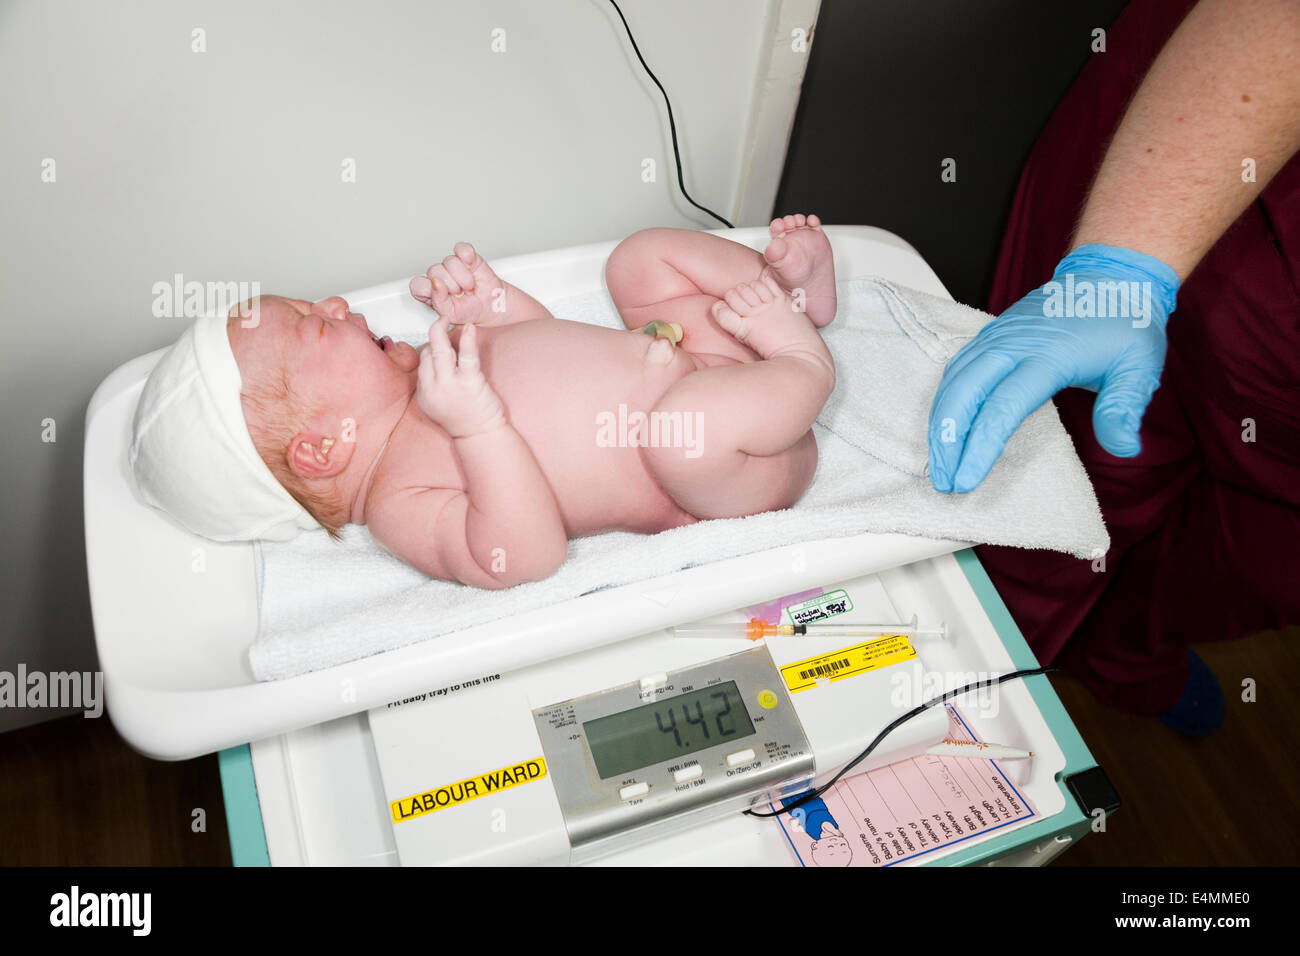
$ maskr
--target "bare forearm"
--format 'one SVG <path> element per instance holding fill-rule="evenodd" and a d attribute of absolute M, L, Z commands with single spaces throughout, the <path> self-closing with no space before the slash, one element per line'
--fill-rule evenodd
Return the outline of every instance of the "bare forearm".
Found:
<path fill-rule="evenodd" d="M 455 447 L 464 470 L 469 506 L 466 517 L 466 541 L 477 565 L 498 579 L 514 582 L 545 577 L 561 564 L 567 549 L 567 536 L 553 492 L 526 443 L 512 426 L 505 425 L 483 433 L 455 439 Z"/>
<path fill-rule="evenodd" d="M 1202 0 L 1168 41 L 1135 96 L 1107 152 L 1084 209 L 1073 244 L 1100 243 L 1129 248 L 1162 259 L 1184 279 L 1221 235 L 1300 146 L 1300 0 Z M 1242 176 L 1246 159 L 1255 161 L 1254 182 Z"/>
<path fill-rule="evenodd" d="M 495 321 L 490 324 L 511 324 L 543 318 L 554 318 L 549 310 L 543 305 L 527 293 L 512 284 L 502 281 L 502 294 L 499 305 L 494 303 L 493 308 Z"/>

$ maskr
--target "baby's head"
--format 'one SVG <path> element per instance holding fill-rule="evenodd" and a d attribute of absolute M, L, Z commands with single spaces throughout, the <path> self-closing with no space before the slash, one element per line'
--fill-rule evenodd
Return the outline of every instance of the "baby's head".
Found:
<path fill-rule="evenodd" d="M 333 536 L 348 521 L 353 503 L 347 492 L 357 483 L 339 480 L 350 476 L 358 431 L 398 398 L 411 396 L 411 372 L 419 365 L 414 348 L 372 335 L 363 315 L 351 312 L 346 301 L 336 296 L 316 303 L 265 295 L 227 320 L 227 332 L 241 375 L 241 402 L 246 424 L 257 451 L 278 482 Z"/>
<path fill-rule="evenodd" d="M 264 295 L 237 308 L 227 319 L 200 319 L 159 362 L 144 389 L 136 415 L 131 460 L 142 495 L 195 532 L 220 540 L 292 537 L 299 529 L 323 526 L 333 535 L 350 520 L 353 501 L 371 460 L 361 461 L 357 452 L 373 460 L 378 423 L 412 393 L 418 357 L 409 345 L 374 338 L 362 317 L 337 296 L 317 303 Z"/>
<path fill-rule="evenodd" d="M 815 866 L 822 867 L 845 867 L 851 865 L 852 853 L 850 842 L 838 830 L 824 829 L 822 838 L 813 842 L 811 848 L 811 855 Z"/>

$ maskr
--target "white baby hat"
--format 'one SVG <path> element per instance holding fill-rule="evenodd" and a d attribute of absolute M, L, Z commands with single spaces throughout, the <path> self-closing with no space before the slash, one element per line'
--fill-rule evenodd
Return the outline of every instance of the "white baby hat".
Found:
<path fill-rule="evenodd" d="M 241 377 L 227 333 L 225 316 L 209 316 L 198 319 L 160 360 L 145 383 L 135 414 L 128 458 L 140 496 L 191 531 L 218 541 L 265 539 L 286 540 L 321 525 L 282 487 L 258 454 L 247 428 L 240 400 Z"/>

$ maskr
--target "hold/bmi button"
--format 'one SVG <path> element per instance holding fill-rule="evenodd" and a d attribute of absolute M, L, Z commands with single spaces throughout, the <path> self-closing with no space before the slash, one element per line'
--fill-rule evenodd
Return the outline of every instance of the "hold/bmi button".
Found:
<path fill-rule="evenodd" d="M 619 791 L 619 795 L 622 800 L 628 800 L 645 795 L 649 790 L 649 785 L 646 781 L 637 783 L 622 787 Z"/>
<path fill-rule="evenodd" d="M 678 770 L 674 773 L 674 781 L 677 783 L 682 783 L 696 778 L 702 775 L 703 771 L 702 766 L 698 764 L 694 764 Z"/>
<path fill-rule="evenodd" d="M 727 767 L 734 767 L 740 764 L 754 760 L 755 754 L 754 749 L 746 749 L 726 756 Z"/>

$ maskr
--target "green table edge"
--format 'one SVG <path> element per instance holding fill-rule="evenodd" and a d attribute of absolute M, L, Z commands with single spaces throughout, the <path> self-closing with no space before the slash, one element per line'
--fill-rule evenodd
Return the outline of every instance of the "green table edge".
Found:
<path fill-rule="evenodd" d="M 1065 796 L 1065 808 L 1057 814 L 1009 831 L 1006 835 L 984 841 L 968 849 L 949 854 L 927 865 L 960 866 L 987 863 L 1016 851 L 1028 843 L 1038 843 L 1067 833 L 1074 841 L 1089 832 L 1092 821 L 1083 811 L 1064 783 L 1066 777 L 1093 767 L 1096 763 L 1046 676 L 1039 675 L 1023 681 L 1064 755 L 1066 764 L 1056 777 L 1057 785 Z M 968 548 L 953 555 L 1010 656 L 1015 669 L 1030 669 L 1040 666 L 973 550 Z"/>
<path fill-rule="evenodd" d="M 1067 834 L 1074 840 L 1087 833 L 1091 823 L 1064 784 L 1064 778 L 1097 764 L 1045 675 L 1025 679 L 1026 686 L 1064 754 L 1067 764 L 1056 779 L 1067 801 L 1064 811 L 964 850 L 949 854 L 929 865 L 958 866 L 985 863 L 1018 850 L 1023 844 Z M 270 866 L 269 856 L 248 744 L 221 751 L 218 755 L 233 865 L 238 866 Z M 1035 668 L 1039 665 L 972 548 L 956 552 L 954 556 L 1017 669 Z"/>
<path fill-rule="evenodd" d="M 218 761 L 233 865 L 238 867 L 251 866 L 270 867 L 270 862 L 249 745 L 245 744 L 218 752 Z"/>

